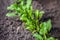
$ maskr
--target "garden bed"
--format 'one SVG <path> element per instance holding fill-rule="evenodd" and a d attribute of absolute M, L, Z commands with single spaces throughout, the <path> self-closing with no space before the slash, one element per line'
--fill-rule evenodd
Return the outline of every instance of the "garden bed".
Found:
<path fill-rule="evenodd" d="M 30 32 L 24 28 L 24 25 L 21 20 L 21 21 L 17 17 L 15 18 L 14 16 L 13 18 L 9 18 L 4 15 L 7 13 L 6 7 L 7 7 L 7 4 L 3 4 L 1 5 L 0 10 L 3 10 L 0 12 L 0 40 L 35 40 L 35 38 L 32 36 L 31 32 Z M 45 11 L 45 13 L 42 19 L 42 21 L 46 21 L 46 20 L 51 19 L 52 20 L 52 28 L 51 31 L 49 32 L 50 35 L 56 38 L 58 38 L 60 40 L 59 38 L 60 38 L 60 3 L 59 2 L 60 2 L 60 0 L 33 0 L 32 5 L 33 6 L 33 10 L 38 9 L 38 10 L 44 10 Z M 1 7 L 4 9 L 1 9 Z M 6 6 L 4 7 L 4 5 Z M 4 7 L 4 8 L 3 7 Z"/>

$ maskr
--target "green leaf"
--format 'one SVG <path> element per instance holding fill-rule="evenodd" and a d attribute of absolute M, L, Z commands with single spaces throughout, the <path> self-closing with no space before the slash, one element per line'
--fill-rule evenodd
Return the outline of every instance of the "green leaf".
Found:
<path fill-rule="evenodd" d="M 19 0 L 17 1 L 22 2 L 24 0 Z"/>
<path fill-rule="evenodd" d="M 14 13 L 7 13 L 6 16 L 11 17 L 13 17 L 17 15 Z"/>
<path fill-rule="evenodd" d="M 25 21 L 27 21 L 28 20 L 26 16 L 26 14 L 23 14 L 20 18 L 20 20 Z"/>
<path fill-rule="evenodd" d="M 36 33 L 37 34 L 32 35 L 38 40 L 43 40 L 43 37 L 40 35 Z"/>
<path fill-rule="evenodd" d="M 32 0 L 27 0 L 26 8 L 27 6 L 28 10 L 31 4 Z"/>
<path fill-rule="evenodd" d="M 21 1 L 20 6 L 23 6 L 24 5 L 24 1 Z"/>
<path fill-rule="evenodd" d="M 13 4 L 8 7 L 6 8 L 9 10 L 15 10 L 17 6 L 16 4 Z"/>
<path fill-rule="evenodd" d="M 46 40 L 57 40 L 55 38 L 51 37 Z"/>
<path fill-rule="evenodd" d="M 44 13 L 44 11 L 40 11 L 39 16 L 40 20 L 41 19 Z"/>
<path fill-rule="evenodd" d="M 26 29 L 30 30 L 32 33 L 34 31 L 35 27 L 34 25 L 30 25 L 26 26 Z"/>
<path fill-rule="evenodd" d="M 42 28 L 43 26 L 43 22 L 42 22 L 39 27 Z"/>
<path fill-rule="evenodd" d="M 20 7 L 17 7 L 16 11 L 20 11 L 21 10 Z"/>
<path fill-rule="evenodd" d="M 46 22 L 44 22 L 40 24 L 41 28 L 39 32 L 41 35 L 48 33 L 47 32 L 47 26 Z"/>
<path fill-rule="evenodd" d="M 38 20 L 39 13 L 38 9 L 37 11 L 36 9 L 35 14 L 35 15 Z"/>
<path fill-rule="evenodd" d="M 28 20 L 27 19 L 26 25 L 32 25 L 32 21 Z"/>
<path fill-rule="evenodd" d="M 47 30 L 50 31 L 52 26 L 51 21 L 52 20 L 48 20 L 47 23 Z"/>
<path fill-rule="evenodd" d="M 44 22 L 40 24 L 40 32 L 38 33 L 42 34 L 40 35 L 47 34 L 47 32 L 51 30 L 51 20 L 46 21 L 48 22 Z"/>
<path fill-rule="evenodd" d="M 29 11 L 28 9 L 27 11 L 30 17 L 31 15 L 32 17 L 32 6 Z"/>
<path fill-rule="evenodd" d="M 32 34 L 36 33 L 37 30 L 33 30 L 32 33 Z"/>
<path fill-rule="evenodd" d="M 42 29 L 41 28 L 39 33 L 42 35 L 47 33 L 47 31 L 46 27 Z"/>

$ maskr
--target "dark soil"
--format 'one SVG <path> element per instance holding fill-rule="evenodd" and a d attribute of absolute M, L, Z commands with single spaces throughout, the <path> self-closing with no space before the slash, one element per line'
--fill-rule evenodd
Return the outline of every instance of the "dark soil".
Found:
<path fill-rule="evenodd" d="M 32 36 L 31 32 L 30 32 L 24 28 L 24 23 L 23 25 L 22 21 L 19 20 L 18 17 L 14 18 L 16 17 L 9 18 L 4 15 L 9 11 L 6 10 L 7 6 L 11 4 L 11 1 L 6 0 L 4 1 L 5 0 L 0 0 L 0 40 L 34 40 L 36 39 Z M 59 17 L 60 13 L 60 2 L 59 4 L 60 0 L 33 0 L 32 5 L 33 6 L 33 10 L 37 9 L 40 10 L 44 10 L 45 12 L 44 17 L 43 15 L 42 21 L 47 21 L 45 20 L 51 19 L 52 21 L 52 29 L 49 34 L 54 37 L 59 39 L 60 40 L 59 37 L 60 39 L 60 15 Z"/>

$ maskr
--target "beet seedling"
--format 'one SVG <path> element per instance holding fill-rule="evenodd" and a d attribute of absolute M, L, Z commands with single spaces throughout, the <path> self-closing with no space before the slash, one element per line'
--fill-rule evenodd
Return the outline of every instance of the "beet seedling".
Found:
<path fill-rule="evenodd" d="M 6 9 L 11 10 L 14 12 L 7 13 L 6 16 L 11 17 L 15 16 L 19 16 L 20 20 L 22 20 L 25 24 L 26 29 L 27 29 L 32 32 L 33 36 L 38 40 L 57 40 L 55 39 L 54 38 L 49 36 L 48 33 L 51 29 L 52 25 L 51 24 L 51 20 L 50 19 L 46 22 L 39 21 L 41 22 L 38 21 L 42 18 L 42 17 L 44 13 L 44 11 L 41 11 L 37 10 L 33 11 L 32 8 L 31 4 L 32 0 L 26 0 L 26 2 L 26 4 L 24 3 L 25 1 L 23 0 L 19 0 L 19 4 L 15 3 L 16 4 L 13 4 Z M 47 37 L 47 35 L 48 35 L 48 36 Z"/>

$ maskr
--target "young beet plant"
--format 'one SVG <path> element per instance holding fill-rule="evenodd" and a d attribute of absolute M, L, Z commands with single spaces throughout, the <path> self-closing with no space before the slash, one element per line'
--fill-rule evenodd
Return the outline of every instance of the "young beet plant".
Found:
<path fill-rule="evenodd" d="M 8 13 L 5 15 L 9 17 L 18 16 L 20 19 L 21 20 L 25 23 L 26 30 L 27 29 L 32 32 L 33 36 L 37 39 L 35 40 L 57 40 L 54 38 L 49 36 L 48 33 L 51 29 L 51 20 L 50 19 L 46 22 L 39 21 L 42 17 L 44 13 L 44 11 L 41 11 L 37 10 L 33 11 L 32 8 L 31 4 L 32 0 L 25 0 L 27 1 L 22 0 L 18 0 L 19 3 L 17 4 L 18 3 L 13 4 L 6 9 L 14 11 L 12 12 Z M 26 3 L 25 4 L 25 2 L 26 2 Z"/>

